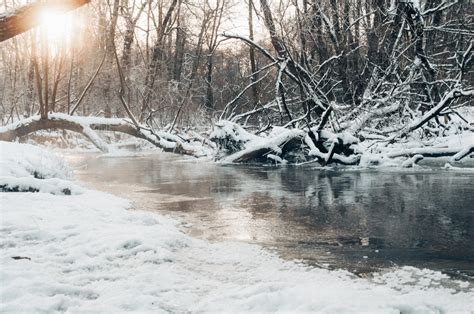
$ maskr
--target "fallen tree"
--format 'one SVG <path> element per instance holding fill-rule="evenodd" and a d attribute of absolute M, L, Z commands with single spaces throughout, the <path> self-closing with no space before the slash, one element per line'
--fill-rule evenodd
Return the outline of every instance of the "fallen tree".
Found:
<path fill-rule="evenodd" d="M 415 120 L 401 131 L 400 133 L 393 136 L 390 142 L 392 142 L 398 137 L 405 137 L 410 133 L 418 129 L 424 125 L 430 120 L 437 117 L 443 109 L 447 107 L 456 99 L 462 97 L 474 97 L 474 89 L 463 90 L 455 88 L 446 94 L 437 105 L 427 112 L 419 119 Z"/>
<path fill-rule="evenodd" d="M 47 119 L 41 119 L 40 116 L 34 116 L 11 124 L 0 128 L 0 140 L 7 141 L 12 141 L 38 131 L 44 130 L 59 129 L 67 130 L 82 134 L 87 138 L 99 149 L 104 152 L 108 152 L 108 144 L 94 131 L 108 131 L 124 133 L 147 141 L 166 152 L 170 152 L 198 157 L 202 154 L 200 150 L 182 140 L 177 136 L 163 132 L 156 132 L 149 128 L 139 125 L 137 126 L 127 119 L 111 118 L 70 116 L 65 114 L 57 113 L 50 113 Z"/>
<path fill-rule="evenodd" d="M 213 147 L 202 146 L 206 139 L 195 134 L 190 138 L 184 135 L 180 135 L 162 131 L 156 131 L 144 126 L 134 124 L 131 120 L 118 118 L 86 117 L 74 116 L 58 113 L 51 113 L 47 119 L 42 119 L 38 116 L 31 117 L 0 128 L 0 141 L 13 141 L 38 131 L 56 129 L 67 130 L 81 134 L 87 138 L 98 148 L 104 152 L 108 152 L 108 144 L 99 136 L 98 131 L 106 131 L 123 133 L 147 141 L 166 152 L 188 155 L 198 157 L 214 155 L 217 161 L 225 163 L 248 163 L 303 164 L 316 162 L 324 166 L 332 164 L 349 165 L 375 165 L 380 164 L 377 160 L 392 160 L 394 164 L 404 167 L 411 167 L 423 158 L 444 157 L 450 157 L 451 162 L 458 162 L 474 153 L 474 144 L 465 133 L 465 140 L 450 142 L 440 142 L 435 145 L 424 143 L 413 146 L 415 142 L 407 146 L 402 143 L 393 144 L 388 147 L 381 141 L 380 146 L 369 148 L 355 137 L 346 132 L 334 133 L 326 129 L 318 131 L 318 127 L 313 127 L 309 132 L 296 128 L 291 129 L 279 127 L 274 127 L 270 133 L 258 135 L 253 134 L 245 130 L 241 125 L 228 121 L 219 121 L 208 137 L 217 145 Z M 370 156 L 362 163 L 362 158 L 366 153 L 374 156 L 373 163 Z"/>
<path fill-rule="evenodd" d="M 283 164 L 290 163 L 295 164 L 304 163 L 310 161 L 317 161 L 324 165 L 335 163 L 347 165 L 356 165 L 360 159 L 360 155 L 356 153 L 351 146 L 359 142 L 358 139 L 346 133 L 336 134 L 318 127 L 312 128 L 307 132 L 296 128 L 290 129 L 279 127 L 274 127 L 271 133 L 266 136 L 257 136 L 248 132 L 239 125 L 230 121 L 219 121 L 215 126 L 213 131 L 210 135 L 211 140 L 217 144 L 219 150 L 215 157 L 220 161 L 226 163 L 278 163 Z"/>
<path fill-rule="evenodd" d="M 300 150 L 305 134 L 302 130 L 286 130 L 285 131 L 268 139 L 260 141 L 256 143 L 252 142 L 247 148 L 224 158 L 220 161 L 227 163 L 245 163 L 254 162 L 265 163 L 269 161 L 282 164 L 287 163 L 289 158 L 286 156 L 294 151 Z"/>
<path fill-rule="evenodd" d="M 391 158 L 404 157 L 413 157 L 420 156 L 423 158 L 428 157 L 432 158 L 441 157 L 451 157 L 451 161 L 458 162 L 474 152 L 474 142 L 465 146 L 439 147 L 428 147 L 414 148 L 402 150 L 397 150 L 392 152 L 387 155 Z"/>

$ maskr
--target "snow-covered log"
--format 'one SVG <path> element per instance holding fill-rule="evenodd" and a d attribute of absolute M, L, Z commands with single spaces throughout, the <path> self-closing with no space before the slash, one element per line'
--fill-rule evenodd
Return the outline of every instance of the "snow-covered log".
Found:
<path fill-rule="evenodd" d="M 140 126 L 136 126 L 130 121 L 126 119 L 93 117 L 82 117 L 74 116 L 58 113 L 50 113 L 48 119 L 42 119 L 38 116 L 31 117 L 0 128 L 0 140 L 7 141 L 12 141 L 19 138 L 41 130 L 56 129 L 62 129 L 80 133 L 86 137 L 98 148 L 102 151 L 107 152 L 108 150 L 107 144 L 101 139 L 95 131 L 106 131 L 121 132 L 147 141 L 167 152 L 189 155 L 194 156 L 199 156 L 200 152 L 192 146 L 182 141 L 178 137 L 171 134 L 165 138 L 164 134 L 159 135 L 152 130 L 148 128 Z"/>
<path fill-rule="evenodd" d="M 452 161 L 457 162 L 458 162 L 467 156 L 474 153 L 474 144 L 472 144 L 461 150 L 453 156 L 451 157 Z"/>
<path fill-rule="evenodd" d="M 288 162 L 293 163 L 299 163 L 308 161 L 308 157 L 316 157 L 319 162 L 325 165 L 333 162 L 346 165 L 357 165 L 361 157 L 352 150 L 352 145 L 358 143 L 358 139 L 347 133 L 335 133 L 325 130 L 321 130 L 317 127 L 311 129 L 314 135 L 314 139 L 305 131 L 298 129 L 288 129 L 281 127 L 274 127 L 271 133 L 267 137 L 257 136 L 248 132 L 238 124 L 228 121 L 221 121 L 215 125 L 213 132 L 210 135 L 211 140 L 217 143 L 220 151 L 217 158 L 226 163 L 242 163 L 255 162 L 262 163 L 275 162 L 284 164 Z"/>
<path fill-rule="evenodd" d="M 246 148 L 246 144 L 253 141 L 258 141 L 262 139 L 258 136 L 252 134 L 246 131 L 243 127 L 236 123 L 229 121 L 225 120 L 221 120 L 215 124 L 214 128 L 210 135 L 210 140 L 215 143 L 216 143 L 221 154 L 232 154 L 242 150 Z"/>
<path fill-rule="evenodd" d="M 284 163 L 284 155 L 301 146 L 306 133 L 303 131 L 294 129 L 292 130 L 279 130 L 278 134 L 274 136 L 269 136 L 268 138 L 264 138 L 248 143 L 246 148 L 222 159 L 221 161 L 225 163 L 237 163 L 260 162 L 268 162 L 268 160 L 275 161 L 275 156 L 280 157 L 279 162 Z"/>
<path fill-rule="evenodd" d="M 417 154 L 412 157 L 408 159 L 401 164 L 402 167 L 407 168 L 411 168 L 415 166 L 419 161 L 423 160 L 423 155 L 419 154 Z"/>
<path fill-rule="evenodd" d="M 40 116 L 34 116 L 26 119 L 20 120 L 16 122 L 0 128 L 0 140 L 5 141 L 12 141 L 19 138 L 41 130 L 56 129 L 62 129 L 71 131 L 82 134 L 87 138 L 100 150 L 106 152 L 108 151 L 107 145 L 91 128 L 88 123 L 82 123 L 76 120 L 78 118 L 60 114 L 51 114 L 48 119 L 41 119 Z"/>
<path fill-rule="evenodd" d="M 341 155 L 343 154 L 338 154 L 333 152 L 332 156 L 329 159 L 330 152 L 328 153 L 323 153 L 316 148 L 311 150 L 310 149 L 309 156 L 311 157 L 315 157 L 317 162 L 323 165 L 328 165 L 326 164 L 333 163 L 343 165 L 358 165 L 361 159 L 361 156 L 359 155 L 354 154 L 349 156 Z"/>
<path fill-rule="evenodd" d="M 358 143 L 359 139 L 346 132 L 336 133 L 331 132 L 327 130 L 319 130 L 319 126 L 318 128 L 312 128 L 311 130 L 316 137 L 317 137 L 314 145 L 310 145 L 310 151 L 316 151 L 325 154 L 323 165 L 331 163 L 334 155 L 345 156 L 350 156 L 355 153 L 351 146 Z M 353 161 L 351 158 L 351 165 Z"/>
<path fill-rule="evenodd" d="M 429 147 L 415 148 L 403 150 L 395 151 L 388 154 L 388 157 L 392 158 L 403 157 L 412 157 L 416 156 L 431 157 L 453 157 L 453 161 L 459 161 L 474 152 L 474 148 L 472 145 L 468 147 L 458 147 L 460 146 L 452 147 Z"/>

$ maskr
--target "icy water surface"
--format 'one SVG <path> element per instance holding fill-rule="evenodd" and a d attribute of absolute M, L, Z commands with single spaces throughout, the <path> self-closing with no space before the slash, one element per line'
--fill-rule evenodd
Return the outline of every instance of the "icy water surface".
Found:
<path fill-rule="evenodd" d="M 73 156 L 69 159 L 76 169 L 76 177 L 92 187 L 132 199 L 137 208 L 169 214 L 187 223 L 182 226 L 189 234 L 214 241 L 233 240 L 260 244 L 276 251 L 284 258 L 303 260 L 307 263 L 332 268 L 343 268 L 358 273 L 365 273 L 396 265 L 410 265 L 438 270 L 472 280 L 474 275 L 474 171 L 432 170 L 403 171 L 387 170 L 323 170 L 313 167 L 287 167 L 225 166 L 194 161 L 169 154 L 160 154 L 146 157 L 97 157 L 93 155 Z"/>

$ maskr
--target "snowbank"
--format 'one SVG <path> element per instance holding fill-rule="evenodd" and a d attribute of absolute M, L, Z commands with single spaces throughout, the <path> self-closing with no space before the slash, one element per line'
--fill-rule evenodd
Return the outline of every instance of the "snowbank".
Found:
<path fill-rule="evenodd" d="M 258 246 L 232 242 L 212 243 L 190 237 L 180 231 L 178 222 L 155 213 L 126 210 L 132 206 L 128 201 L 105 193 L 85 190 L 79 195 L 55 195 L 47 193 L 0 193 L 1 214 L 0 301 L 0 312 L 20 312 L 84 311 L 103 312 L 142 311 L 166 312 L 203 311 L 266 311 L 371 312 L 384 313 L 415 312 L 470 312 L 474 306 L 474 289 L 466 282 L 454 283 L 464 292 L 458 292 L 442 283 L 447 278 L 440 273 L 408 267 L 378 275 L 374 280 L 360 279 L 345 271 L 330 271 L 283 260 Z"/>
<path fill-rule="evenodd" d="M 67 179 L 71 177 L 72 172 L 64 161 L 52 153 L 33 145 L 12 143 L 8 142 L 0 141 L 0 176 L 27 177 L 46 178 L 54 178 Z"/>
<path fill-rule="evenodd" d="M 72 172 L 62 159 L 51 153 L 43 149 L 27 144 L 19 144 L 0 141 L 0 191 L 15 192 L 27 191 L 69 195 L 82 193 L 83 189 L 70 180 Z"/>

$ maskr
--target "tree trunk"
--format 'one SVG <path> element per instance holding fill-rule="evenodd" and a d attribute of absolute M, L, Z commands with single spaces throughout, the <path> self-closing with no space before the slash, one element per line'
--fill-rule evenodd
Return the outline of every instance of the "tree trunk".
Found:
<path fill-rule="evenodd" d="M 163 53 L 162 49 L 163 41 L 166 31 L 173 22 L 171 18 L 176 7 L 181 1 L 179 0 L 173 0 L 160 26 L 158 31 L 158 35 L 154 46 L 152 55 L 151 60 L 149 65 L 145 81 L 145 88 L 141 110 L 141 116 L 140 120 L 143 120 L 145 116 L 145 112 L 148 108 L 156 78 L 158 74 Z"/>
<path fill-rule="evenodd" d="M 255 49 L 252 45 L 249 48 L 249 56 L 252 75 L 251 76 L 251 83 L 255 83 L 258 79 L 258 74 L 256 73 L 258 69 L 257 66 L 255 56 Z M 253 18 L 253 0 L 249 0 L 248 9 L 249 36 L 250 40 L 254 41 Z M 257 83 L 252 86 L 252 96 L 254 105 L 257 105 L 259 102 L 259 95 Z"/>
<path fill-rule="evenodd" d="M 267 0 L 260 0 L 261 7 L 264 15 L 264 22 L 270 34 L 270 38 L 273 46 L 277 52 L 280 57 L 284 57 L 286 53 L 286 50 L 276 31 L 276 29 L 271 11 L 269 6 L 267 2 Z"/>
<path fill-rule="evenodd" d="M 174 54 L 173 71 L 172 76 L 173 80 L 179 82 L 181 79 L 183 64 L 184 60 L 184 56 L 186 41 L 186 35 L 185 31 L 181 28 L 180 23 L 180 17 L 178 17 L 176 30 L 175 49 Z"/>
<path fill-rule="evenodd" d="M 133 125 L 130 121 L 115 119 L 70 116 L 62 114 L 52 114 L 46 119 L 42 119 L 37 116 L 26 119 L 0 129 L 0 141 L 12 141 L 19 138 L 41 130 L 58 129 L 67 130 L 79 133 L 86 137 L 97 147 L 103 151 L 107 151 L 107 144 L 93 131 L 107 131 L 124 133 L 147 141 L 159 148 L 163 149 L 163 151 L 194 156 L 198 156 L 198 152 L 192 147 L 188 147 L 184 142 L 174 141 L 176 137 L 172 138 L 163 134 L 158 135 L 142 127 Z"/>
<path fill-rule="evenodd" d="M 207 64 L 206 85 L 206 99 L 205 104 L 207 109 L 209 110 L 213 110 L 214 108 L 214 98 L 212 82 L 213 76 L 213 56 L 212 52 L 209 52 L 208 57 Z"/>

